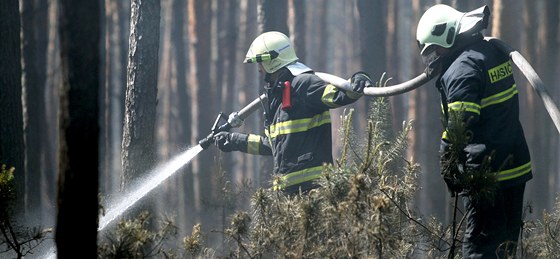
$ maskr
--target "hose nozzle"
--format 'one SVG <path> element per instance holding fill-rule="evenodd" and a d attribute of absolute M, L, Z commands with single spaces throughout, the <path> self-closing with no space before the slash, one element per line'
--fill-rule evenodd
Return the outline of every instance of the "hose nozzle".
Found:
<path fill-rule="evenodd" d="M 219 113 L 212 127 L 211 132 L 208 136 L 203 139 L 199 141 L 199 145 L 204 149 L 208 148 L 212 143 L 213 141 L 214 135 L 220 132 L 227 131 L 231 130 L 231 126 L 227 121 L 228 117 L 223 114 L 224 113 Z M 219 125 L 219 124 L 221 120 L 226 120 L 224 121 L 226 122 L 221 125 Z"/>
<path fill-rule="evenodd" d="M 200 146 L 204 149 L 206 149 L 211 145 L 213 141 L 214 133 L 210 133 L 208 136 L 202 139 L 198 142 Z"/>

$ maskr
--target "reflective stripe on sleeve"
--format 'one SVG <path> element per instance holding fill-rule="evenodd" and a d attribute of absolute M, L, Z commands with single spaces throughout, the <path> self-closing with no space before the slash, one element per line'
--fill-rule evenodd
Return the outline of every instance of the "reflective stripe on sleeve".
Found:
<path fill-rule="evenodd" d="M 259 154 L 259 149 L 261 141 L 259 140 L 261 140 L 260 136 L 252 134 L 249 134 L 248 137 L 248 141 L 247 152 L 250 154 Z"/>
<path fill-rule="evenodd" d="M 448 108 L 450 109 L 448 110 L 460 111 L 462 110 L 478 114 L 479 116 L 481 107 L 479 104 L 470 102 L 466 102 L 458 101 L 459 102 L 454 102 L 449 104 Z"/>
<path fill-rule="evenodd" d="M 338 91 L 336 87 L 334 85 L 330 84 L 328 84 L 325 88 L 325 89 L 322 95 L 322 99 L 321 99 L 324 104 L 330 107 L 335 108 L 341 106 L 334 103 L 334 97 L 337 91 Z"/>

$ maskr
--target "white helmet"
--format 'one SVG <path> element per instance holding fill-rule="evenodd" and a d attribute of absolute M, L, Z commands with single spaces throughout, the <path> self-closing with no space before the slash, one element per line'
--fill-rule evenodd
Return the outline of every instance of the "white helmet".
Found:
<path fill-rule="evenodd" d="M 453 46 L 456 37 L 460 29 L 459 27 L 461 19 L 464 14 L 447 5 L 439 4 L 431 7 L 424 13 L 420 19 L 418 24 L 416 36 L 420 49 L 420 54 L 424 54 L 425 50 L 432 45 L 437 45 L 446 48 Z"/>
<path fill-rule="evenodd" d="M 282 33 L 275 31 L 269 31 L 271 32 L 266 32 L 258 36 L 252 43 L 246 55 L 244 63 L 261 63 L 264 69 L 268 73 L 273 73 L 285 66 L 298 60 L 294 49 L 289 38 Z"/>
<path fill-rule="evenodd" d="M 447 48 L 451 47 L 454 45 L 458 35 L 474 35 L 485 29 L 488 25 L 490 13 L 488 6 L 483 6 L 474 10 L 465 13 L 460 12 L 449 6 L 441 4 L 438 4 L 428 9 L 422 16 L 418 24 L 417 31 L 417 39 L 421 52 L 423 56 L 430 45 L 436 45 Z"/>

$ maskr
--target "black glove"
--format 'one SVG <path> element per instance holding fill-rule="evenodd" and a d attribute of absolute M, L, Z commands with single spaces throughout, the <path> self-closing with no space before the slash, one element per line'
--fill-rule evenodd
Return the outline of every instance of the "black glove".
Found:
<path fill-rule="evenodd" d="M 464 169 L 462 165 L 460 164 L 458 165 L 452 166 L 449 170 L 443 171 L 441 173 L 444 181 L 446 185 L 452 196 L 453 198 L 456 193 L 460 193 L 463 191 L 463 187 L 461 183 L 461 181 L 458 177 L 462 174 L 464 173 Z"/>
<path fill-rule="evenodd" d="M 430 49 L 432 50 L 426 50 L 424 54 L 421 56 L 422 60 L 426 67 L 424 71 L 424 72 L 430 80 L 438 75 L 439 75 L 442 70 L 442 64 L 444 57 L 440 56 L 435 49 Z M 430 46 L 429 48 L 432 47 L 436 47 L 434 46 Z"/>
<path fill-rule="evenodd" d="M 223 152 L 230 152 L 235 150 L 234 148 L 234 144 L 232 141 L 232 137 L 231 133 L 227 132 L 220 132 L 216 134 L 213 136 L 214 144 Z"/>
<path fill-rule="evenodd" d="M 363 94 L 364 88 L 367 87 L 371 87 L 374 85 L 373 82 L 369 76 L 364 72 L 358 72 L 354 74 L 353 74 L 351 78 L 351 82 L 352 90 L 353 91 L 360 94 Z"/>
<path fill-rule="evenodd" d="M 464 162 L 464 155 L 459 153 L 459 157 L 452 159 L 452 155 L 449 146 L 445 146 L 441 155 L 440 160 L 441 175 L 452 197 L 459 193 L 463 192 L 463 186 L 461 178 L 465 171 Z"/>

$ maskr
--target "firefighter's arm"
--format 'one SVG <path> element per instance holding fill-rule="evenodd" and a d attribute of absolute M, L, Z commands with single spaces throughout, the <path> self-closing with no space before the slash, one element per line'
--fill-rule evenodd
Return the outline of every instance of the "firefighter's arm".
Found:
<path fill-rule="evenodd" d="M 214 138 L 214 143 L 222 152 L 240 151 L 245 153 L 261 155 L 270 155 L 272 154 L 269 142 L 264 140 L 268 138 L 259 135 L 238 133 L 220 132 Z"/>
<path fill-rule="evenodd" d="M 338 88 L 321 80 L 319 81 L 315 81 L 310 85 L 305 93 L 307 98 L 305 99 L 309 100 L 308 104 L 320 109 L 331 109 L 336 108 L 353 103 L 363 95 L 363 88 L 373 86 L 373 83 L 365 73 L 360 72 L 353 75 L 351 79 L 351 83 L 353 87 L 353 91 L 346 91 Z"/>
<path fill-rule="evenodd" d="M 444 83 L 447 89 L 448 109 L 448 113 L 463 114 L 462 122 L 466 124 L 467 131 L 470 131 L 475 134 L 482 107 L 481 104 L 482 95 L 484 91 L 482 79 L 478 70 L 469 66 L 462 70 L 452 74 L 448 77 L 449 79 Z M 448 127 L 454 123 L 448 115 Z"/>
<path fill-rule="evenodd" d="M 452 75 L 444 84 L 447 89 L 447 116 L 446 129 L 442 137 L 441 148 L 441 163 L 442 175 L 448 188 L 454 193 L 464 191 L 465 186 L 460 179 L 464 179 L 460 175 L 470 173 L 479 167 L 482 162 L 482 158 L 486 152 L 486 146 L 477 142 L 476 140 L 479 133 L 478 122 L 480 116 L 481 106 L 482 85 L 480 79 L 474 71 L 462 70 L 460 74 Z"/>

